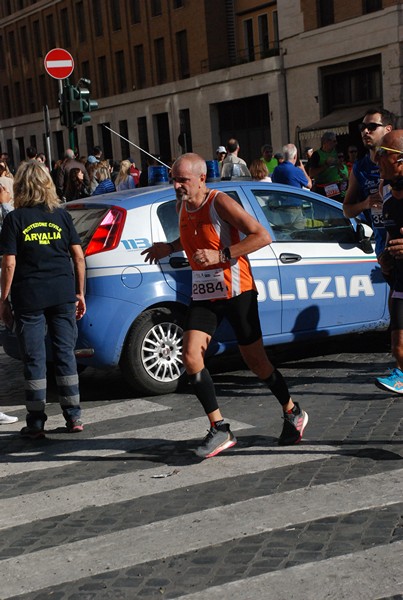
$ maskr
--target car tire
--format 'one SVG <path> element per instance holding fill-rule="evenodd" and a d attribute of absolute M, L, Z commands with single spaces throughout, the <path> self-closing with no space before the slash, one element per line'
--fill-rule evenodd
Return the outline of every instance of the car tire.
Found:
<path fill-rule="evenodd" d="M 183 333 L 184 313 L 175 308 L 159 307 L 145 312 L 138 317 L 131 327 L 127 336 L 119 365 L 124 378 L 133 389 L 143 394 L 150 395 L 159 395 L 176 392 L 185 375 L 181 358 Z"/>

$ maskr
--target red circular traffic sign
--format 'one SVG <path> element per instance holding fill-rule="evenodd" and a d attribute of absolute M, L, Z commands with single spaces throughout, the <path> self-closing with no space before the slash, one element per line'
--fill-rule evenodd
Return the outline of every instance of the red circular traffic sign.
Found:
<path fill-rule="evenodd" d="M 44 61 L 44 65 L 47 72 L 53 78 L 61 80 L 70 76 L 74 69 L 74 61 L 72 56 L 67 50 L 60 48 L 56 48 L 49 51 L 46 55 Z"/>

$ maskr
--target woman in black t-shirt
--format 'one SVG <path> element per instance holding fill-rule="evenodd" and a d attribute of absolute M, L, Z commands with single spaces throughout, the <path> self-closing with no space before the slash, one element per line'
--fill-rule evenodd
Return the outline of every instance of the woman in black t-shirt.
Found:
<path fill-rule="evenodd" d="M 61 207 L 54 184 L 47 169 L 37 161 L 33 160 L 22 163 L 17 171 L 14 182 L 14 210 L 5 217 L 0 239 L 2 258 L 0 317 L 9 327 L 15 318 L 16 330 L 24 366 L 27 425 L 21 431 L 21 436 L 33 439 L 44 437 L 44 426 L 46 419 L 46 354 L 45 337 L 47 328 L 51 343 L 60 403 L 69 433 L 82 431 L 81 413 L 77 369 L 74 351 L 77 335 L 76 319 L 80 319 L 85 313 L 84 287 L 85 263 L 79 237 L 74 227 L 70 214 Z"/>

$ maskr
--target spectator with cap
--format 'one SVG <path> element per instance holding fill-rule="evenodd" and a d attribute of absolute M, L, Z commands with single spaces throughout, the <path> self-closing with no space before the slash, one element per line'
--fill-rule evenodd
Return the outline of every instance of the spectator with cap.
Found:
<path fill-rule="evenodd" d="M 97 159 L 98 163 L 99 162 L 102 160 L 102 156 L 103 152 L 100 146 L 94 146 L 92 155 Z"/>
<path fill-rule="evenodd" d="M 336 134 L 332 131 L 325 131 L 321 138 L 321 146 L 312 154 L 309 173 L 310 177 L 315 180 L 314 191 L 324 196 L 337 200 L 342 201 L 340 188 L 340 184 L 343 180 L 342 176 L 339 170 L 338 155 L 336 149 L 337 141 Z"/>
<path fill-rule="evenodd" d="M 261 149 L 261 153 L 262 153 L 261 159 L 265 162 L 269 175 L 271 176 L 275 168 L 278 164 L 278 160 L 273 156 L 273 147 L 269 144 L 264 144 Z"/>
<path fill-rule="evenodd" d="M 227 152 L 227 156 L 223 159 L 222 163 L 221 176 L 224 179 L 229 179 L 235 176 L 250 177 L 250 173 L 248 169 L 245 161 L 238 156 L 240 150 L 240 146 L 238 142 L 234 137 L 228 140 L 226 147 Z"/>
<path fill-rule="evenodd" d="M 216 159 L 218 162 L 219 168 L 221 173 L 222 163 L 222 162 L 226 156 L 227 152 L 226 153 L 226 148 L 223 146 L 221 145 L 217 148 L 216 153 Z"/>

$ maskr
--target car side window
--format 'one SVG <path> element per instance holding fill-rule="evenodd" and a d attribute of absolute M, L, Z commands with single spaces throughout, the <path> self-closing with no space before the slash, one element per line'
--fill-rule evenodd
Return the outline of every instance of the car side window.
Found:
<path fill-rule="evenodd" d="M 176 200 L 172 200 L 164 203 L 159 206 L 157 210 L 157 214 L 166 237 L 166 240 L 171 241 L 177 239 L 179 236 L 179 228 L 178 215 L 176 209 Z"/>
<path fill-rule="evenodd" d="M 312 197 L 294 194 L 290 192 L 273 191 L 259 189 L 252 192 L 266 217 L 273 231 L 276 241 L 298 241 L 321 242 L 355 243 L 355 235 L 353 227 L 349 219 L 345 218 L 342 211 L 342 207 L 338 208 Z"/>

